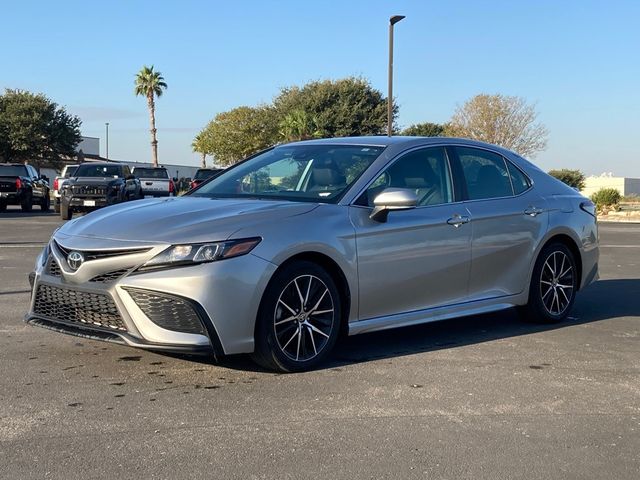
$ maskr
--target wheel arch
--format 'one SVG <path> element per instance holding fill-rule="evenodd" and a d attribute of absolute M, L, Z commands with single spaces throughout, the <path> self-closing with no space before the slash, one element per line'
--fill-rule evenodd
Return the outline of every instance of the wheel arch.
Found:
<path fill-rule="evenodd" d="M 536 261 L 543 249 L 547 246 L 553 243 L 560 243 L 567 247 L 573 255 L 577 270 L 578 290 L 580 290 L 582 282 L 583 264 L 581 252 L 575 239 L 568 234 L 563 232 L 556 232 L 545 241 L 541 246 L 538 252 L 537 251 Z"/>
<path fill-rule="evenodd" d="M 340 327 L 341 333 L 346 335 L 348 328 L 352 298 L 351 289 L 345 273 L 336 261 L 326 254 L 316 251 L 304 251 L 295 254 L 289 257 L 279 265 L 268 282 L 270 283 L 277 273 L 288 266 L 296 262 L 307 261 L 315 264 L 327 271 L 336 284 L 337 289 L 340 294 L 340 300 L 342 315 Z"/>

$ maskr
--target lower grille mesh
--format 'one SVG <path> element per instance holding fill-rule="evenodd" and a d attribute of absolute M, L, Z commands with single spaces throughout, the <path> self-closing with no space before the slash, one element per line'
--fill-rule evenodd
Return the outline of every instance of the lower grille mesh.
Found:
<path fill-rule="evenodd" d="M 189 301 L 176 296 L 148 290 L 129 287 L 124 288 L 147 317 L 156 324 L 161 327 L 169 330 L 187 333 L 205 334 L 204 328 L 199 316 L 191 305 Z"/>
<path fill-rule="evenodd" d="M 48 268 L 48 274 L 57 277 L 61 277 L 61 271 L 60 267 L 58 263 L 53 257 L 54 256 L 50 256 Z"/>
<path fill-rule="evenodd" d="M 129 272 L 130 268 L 126 269 L 122 269 L 109 272 L 99 275 L 90 279 L 89 282 L 104 283 L 109 283 L 117 280 L 125 275 Z"/>
<path fill-rule="evenodd" d="M 52 320 L 57 320 L 105 328 L 113 330 L 126 331 L 126 326 L 117 309 L 113 300 L 107 295 L 83 292 L 41 284 L 37 290 L 34 307 L 34 313 Z"/>

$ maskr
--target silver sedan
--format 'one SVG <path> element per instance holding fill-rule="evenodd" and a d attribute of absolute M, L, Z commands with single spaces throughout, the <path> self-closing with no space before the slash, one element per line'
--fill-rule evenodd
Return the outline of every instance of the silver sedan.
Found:
<path fill-rule="evenodd" d="M 31 273 L 32 297 L 27 322 L 55 330 L 155 350 L 223 355 L 249 352 L 262 366 L 283 371 L 307 370 L 327 358 L 340 334 L 356 334 L 517 307 L 529 320 L 557 323 L 569 314 L 578 292 L 598 277 L 598 230 L 593 203 L 515 153 L 490 145 L 460 139 L 404 137 L 362 137 L 306 141 L 274 147 L 234 166 L 182 197 L 144 200 L 111 206 L 67 223 L 55 232 Z"/>

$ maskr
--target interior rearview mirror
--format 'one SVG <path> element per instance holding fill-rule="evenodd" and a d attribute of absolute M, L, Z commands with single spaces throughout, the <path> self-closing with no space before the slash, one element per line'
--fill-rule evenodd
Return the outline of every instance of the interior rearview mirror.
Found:
<path fill-rule="evenodd" d="M 391 210 L 403 210 L 415 208 L 418 200 L 415 191 L 411 189 L 393 188 L 387 188 L 380 193 L 374 200 L 374 208 L 370 215 L 370 218 L 375 221 L 382 222 L 386 222 L 388 215 Z"/>

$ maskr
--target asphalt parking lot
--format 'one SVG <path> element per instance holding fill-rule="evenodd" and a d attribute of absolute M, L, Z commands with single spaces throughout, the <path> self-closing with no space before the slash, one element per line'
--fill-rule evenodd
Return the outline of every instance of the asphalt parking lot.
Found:
<path fill-rule="evenodd" d="M 512 311 L 352 337 L 342 342 L 332 363 L 316 372 L 283 376 L 260 370 L 244 356 L 229 358 L 222 365 L 187 357 L 169 356 L 68 336 L 25 325 L 22 320 L 30 297 L 26 276 L 41 247 L 61 221 L 52 213 L 24 213 L 11 208 L 0 217 L 0 479 L 47 478 L 298 478 L 599 479 L 640 479 L 640 224 L 601 224 L 601 280 L 580 293 L 571 319 L 560 325 L 544 326 L 522 323 Z"/>

